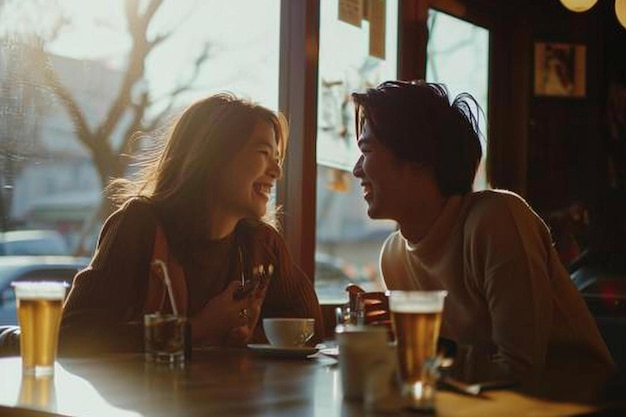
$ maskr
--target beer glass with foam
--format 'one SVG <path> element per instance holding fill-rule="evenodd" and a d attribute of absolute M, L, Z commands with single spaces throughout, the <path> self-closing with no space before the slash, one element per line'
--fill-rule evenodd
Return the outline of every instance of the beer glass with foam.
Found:
<path fill-rule="evenodd" d="M 50 375 L 54 373 L 54 363 L 56 355 L 60 322 L 63 302 L 68 285 L 63 282 L 44 282 L 13 282 L 17 303 L 17 314 L 21 332 L 20 341 L 20 347 L 23 373 L 27 375 Z"/>
<path fill-rule="evenodd" d="M 426 411 L 435 410 L 435 395 L 436 383 L 434 371 L 428 364 L 433 363 L 437 353 L 437 342 L 439 334 L 444 301 L 447 291 L 391 291 L 389 301 L 393 326 L 397 343 L 398 370 L 402 385 L 402 391 L 409 407 L 414 409 Z"/>

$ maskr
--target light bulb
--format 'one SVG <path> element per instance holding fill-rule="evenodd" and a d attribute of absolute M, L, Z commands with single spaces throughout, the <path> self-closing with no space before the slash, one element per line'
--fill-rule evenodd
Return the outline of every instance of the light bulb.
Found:
<path fill-rule="evenodd" d="M 574 12 L 584 12 L 588 10 L 594 6 L 597 0 L 560 0 L 564 7 Z"/>
<path fill-rule="evenodd" d="M 623 27 L 626 28 L 626 0 L 616 0 L 615 5 L 615 12 L 618 20 Z"/>

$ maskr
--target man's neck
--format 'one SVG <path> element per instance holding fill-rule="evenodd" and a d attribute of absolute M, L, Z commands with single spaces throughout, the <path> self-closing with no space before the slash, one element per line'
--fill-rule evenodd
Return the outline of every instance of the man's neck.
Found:
<path fill-rule="evenodd" d="M 433 225 L 439 217 L 442 212 L 447 201 L 447 198 L 439 193 L 434 198 L 420 201 L 418 205 L 409 209 L 407 214 L 402 220 L 398 222 L 401 233 L 408 241 L 415 244 L 420 242 L 428 233 Z"/>

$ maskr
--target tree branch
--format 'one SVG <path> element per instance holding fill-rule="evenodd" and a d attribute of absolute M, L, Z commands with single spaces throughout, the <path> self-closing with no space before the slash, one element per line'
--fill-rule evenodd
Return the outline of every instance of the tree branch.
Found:
<path fill-rule="evenodd" d="M 68 88 L 63 85 L 60 81 L 58 75 L 49 62 L 49 57 L 42 50 L 35 54 L 39 55 L 40 66 L 43 70 L 44 81 L 47 86 L 51 88 L 69 114 L 75 129 L 75 132 L 80 142 L 89 149 L 94 150 L 94 137 L 93 133 L 90 129 L 83 111 L 78 104 L 76 100 L 70 92 Z"/>
<path fill-rule="evenodd" d="M 160 120 L 169 113 L 170 113 L 176 101 L 175 99 L 183 93 L 192 90 L 192 87 L 199 77 L 201 68 L 205 62 L 210 58 L 210 45 L 207 41 L 203 47 L 202 51 L 194 61 L 194 64 L 192 73 L 185 82 L 179 82 L 176 88 L 166 95 L 169 104 L 160 112 L 146 125 L 147 131 L 153 130 L 157 127 Z M 156 101 L 164 99 L 162 98 Z"/>
<path fill-rule="evenodd" d="M 128 0 L 126 10 L 126 16 L 130 34 L 132 38 L 132 46 L 129 52 L 129 63 L 125 74 L 116 98 L 111 105 L 103 123 L 97 128 L 98 136 L 103 137 L 109 137 L 115 129 L 123 116 L 128 104 L 131 100 L 133 87 L 142 79 L 145 69 L 145 60 L 155 46 L 163 40 L 159 38 L 153 42 L 148 42 L 146 37 L 147 29 L 154 15 L 162 3 L 162 0 L 152 0 L 148 5 L 146 10 L 143 14 L 139 12 L 139 5 L 137 0 Z"/>

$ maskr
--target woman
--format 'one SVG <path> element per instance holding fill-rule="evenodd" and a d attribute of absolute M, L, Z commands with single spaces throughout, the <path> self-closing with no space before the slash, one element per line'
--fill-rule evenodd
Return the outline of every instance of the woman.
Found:
<path fill-rule="evenodd" d="M 469 106 L 477 102 L 468 94 L 458 95 L 451 103 L 445 85 L 422 82 L 389 81 L 365 92 L 352 94 L 357 109 L 358 145 L 362 153 L 352 172 L 360 181 L 370 218 L 395 220 L 400 228 L 388 237 L 381 250 L 380 262 L 383 288 L 391 290 L 447 290 L 440 335 L 458 344 L 454 373 L 470 382 L 508 379 L 518 381 L 529 389 L 546 393 L 564 386 L 560 381 L 579 381 L 578 376 L 585 375 L 586 381 L 602 380 L 614 370 L 614 364 L 593 319 L 553 247 L 549 230 L 538 216 L 520 196 L 503 190 L 472 191 L 472 184 L 482 155 L 477 121 Z M 591 392 L 587 384 L 582 384 L 586 394 Z"/>
<path fill-rule="evenodd" d="M 177 309 L 189 318 L 193 345 L 227 345 L 244 346 L 247 342 L 265 342 L 260 317 L 311 317 L 316 319 L 316 333 L 313 342 L 321 340 L 323 326 L 318 301 L 311 282 L 291 260 L 280 234 L 265 217 L 271 190 L 282 171 L 281 167 L 287 144 L 287 127 L 283 116 L 229 94 L 219 94 L 192 104 L 175 122 L 163 147 L 144 166 L 138 177 L 131 180 L 118 179 L 110 184 L 120 208 L 105 221 L 91 265 L 77 275 L 64 307 L 60 341 L 61 353 L 80 353 L 88 351 L 138 351 L 142 349 L 142 319 L 145 312 Z M 163 265 L 174 283 L 175 307 L 166 302 Z M 243 282 L 257 282 L 257 286 L 249 293 L 239 294 Z"/>

